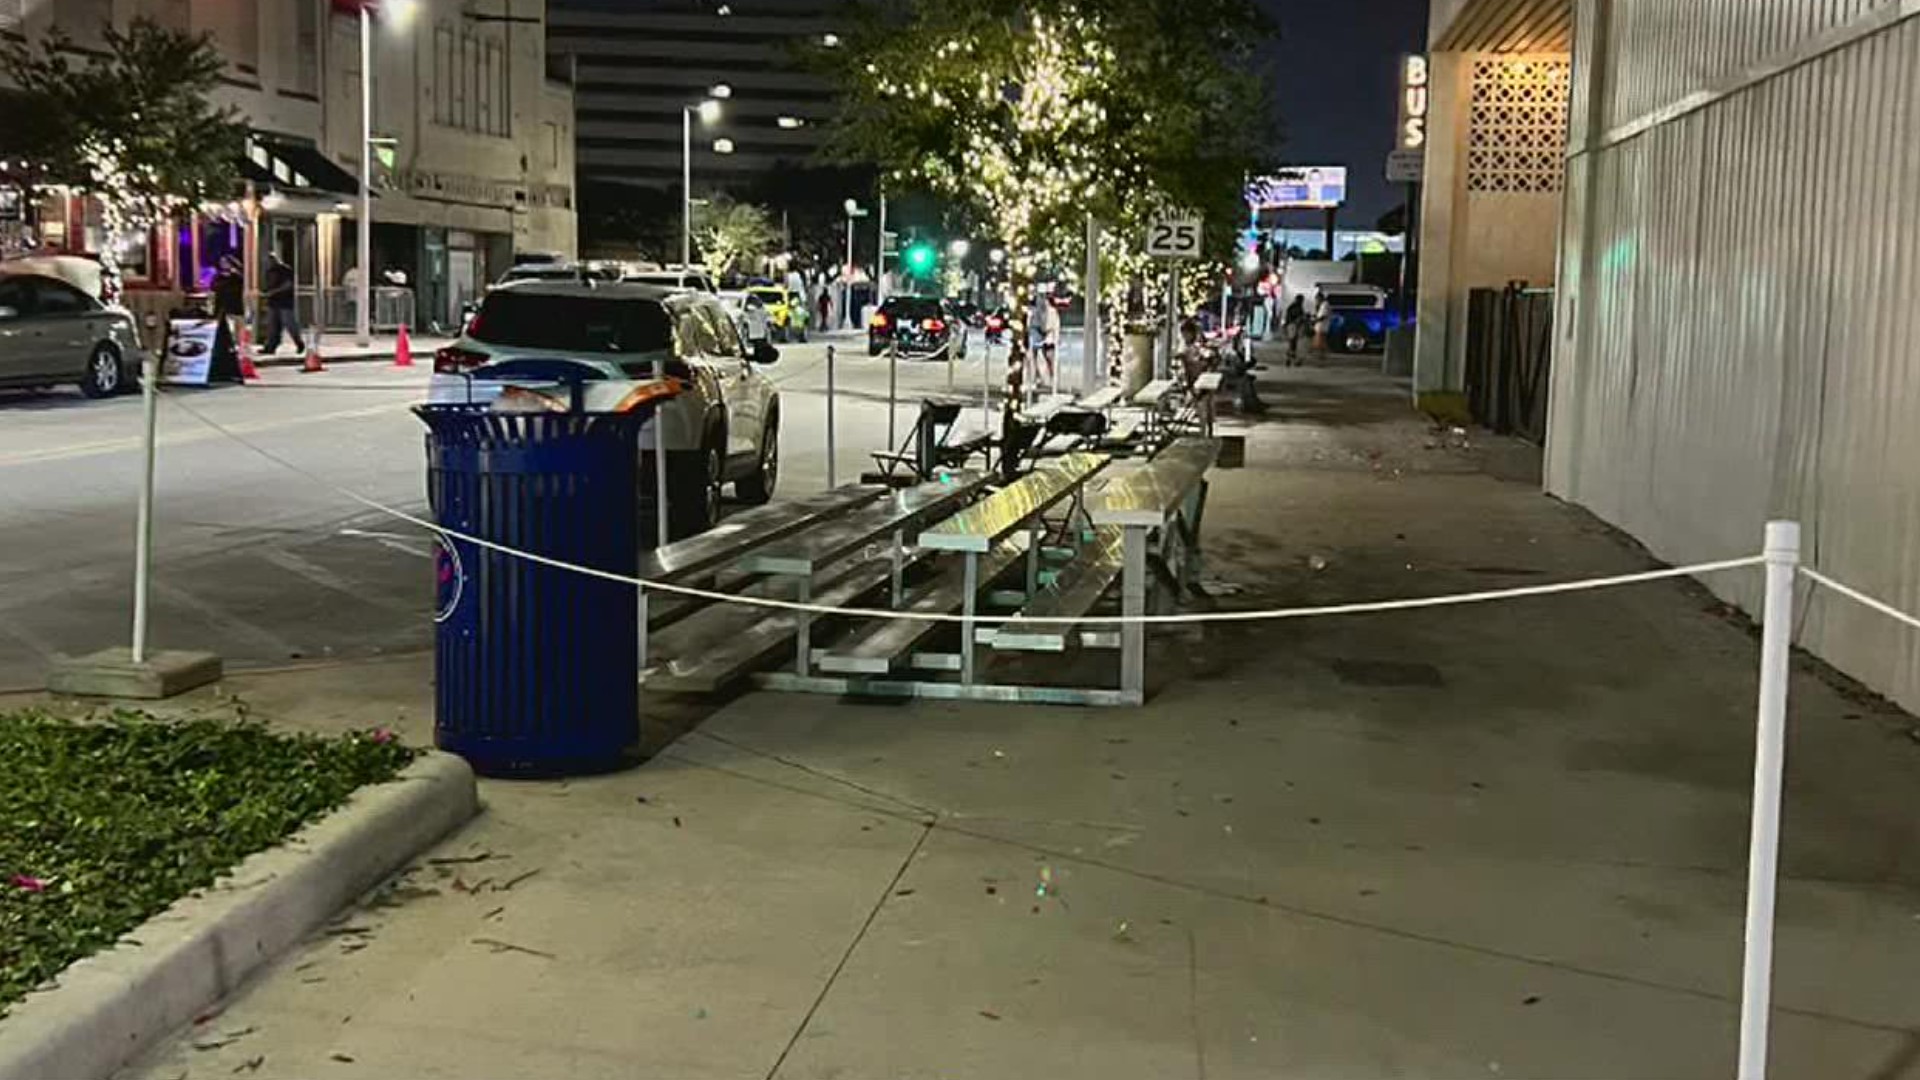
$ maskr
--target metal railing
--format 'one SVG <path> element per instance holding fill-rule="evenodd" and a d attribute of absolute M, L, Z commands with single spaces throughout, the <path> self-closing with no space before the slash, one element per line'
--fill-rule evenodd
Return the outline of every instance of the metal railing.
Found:
<path fill-rule="evenodd" d="M 416 298 L 412 288 L 399 286 L 375 286 L 370 290 L 372 307 L 371 326 L 376 331 L 392 332 L 404 324 L 410 328 L 415 324 Z M 315 322 L 330 331 L 351 331 L 356 325 L 356 291 L 345 287 L 333 286 L 314 290 L 317 309 Z"/>

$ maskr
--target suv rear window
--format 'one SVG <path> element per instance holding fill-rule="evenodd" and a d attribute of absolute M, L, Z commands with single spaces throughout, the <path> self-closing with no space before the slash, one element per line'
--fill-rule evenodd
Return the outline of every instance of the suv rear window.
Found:
<path fill-rule="evenodd" d="M 881 311 L 892 317 L 916 320 L 942 318 L 943 313 L 940 302 L 934 299 L 921 297 L 894 297 L 886 300 L 881 307 Z"/>
<path fill-rule="evenodd" d="M 1332 292 L 1327 294 L 1330 307 L 1337 309 L 1374 309 L 1381 306 L 1381 301 L 1378 296 L 1368 293 L 1340 292 Z"/>
<path fill-rule="evenodd" d="M 468 333 L 478 342 L 514 348 L 543 348 L 570 352 L 639 353 L 671 350 L 673 341 L 670 316 L 660 302 L 634 297 L 561 296 L 506 290 L 489 293 Z"/>

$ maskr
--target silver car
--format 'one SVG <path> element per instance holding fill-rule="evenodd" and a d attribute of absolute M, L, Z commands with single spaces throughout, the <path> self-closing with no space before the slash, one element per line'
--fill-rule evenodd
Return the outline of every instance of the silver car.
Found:
<path fill-rule="evenodd" d="M 124 310 L 110 308 L 69 283 L 50 276 L 29 273 L 0 275 L 0 387 L 36 387 L 75 382 L 88 397 L 109 397 L 130 387 L 143 357 L 133 316 Z"/>
<path fill-rule="evenodd" d="M 429 398 L 444 403 L 492 401 L 514 382 L 542 384 L 571 380 L 646 380 L 658 363 L 685 386 L 649 423 L 641 447 L 653 447 L 652 423 L 663 423 L 668 458 L 670 527 L 675 538 L 701 532 L 718 522 L 722 487 L 731 482 L 742 501 L 757 504 L 771 500 L 778 477 L 780 404 L 777 388 L 761 369 L 778 359 L 778 351 L 766 343 L 748 344 L 720 303 L 705 293 L 633 284 L 560 283 L 528 281 L 491 289 L 460 339 L 436 352 Z"/>

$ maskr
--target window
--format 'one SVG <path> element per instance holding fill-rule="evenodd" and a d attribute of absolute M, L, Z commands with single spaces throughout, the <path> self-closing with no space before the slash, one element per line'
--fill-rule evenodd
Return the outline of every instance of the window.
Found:
<path fill-rule="evenodd" d="M 93 306 L 85 294 L 64 283 L 45 278 L 37 278 L 33 280 L 34 294 L 33 310 L 39 315 L 62 315 L 82 313 L 92 310 Z"/>
<path fill-rule="evenodd" d="M 313 95 L 318 94 L 319 10 L 316 0 L 291 0 L 293 7 L 293 26 L 295 42 L 295 54 L 291 78 L 286 88 L 300 94 Z"/>
<path fill-rule="evenodd" d="M 433 43 L 434 48 L 433 75 L 433 122 L 450 127 L 455 124 L 452 113 L 453 73 L 456 69 L 455 50 L 455 37 L 450 27 L 443 24 L 435 28 Z"/>
<path fill-rule="evenodd" d="M 510 90 L 507 59 L 503 43 L 490 32 L 465 27 L 457 32 L 451 24 L 442 24 L 434 29 L 433 92 L 433 120 L 440 125 L 481 134 L 510 136 Z"/>
<path fill-rule="evenodd" d="M 714 327 L 704 316 L 699 307 L 687 306 L 679 309 L 680 341 L 683 356 L 713 356 L 722 354 L 722 344 Z"/>
<path fill-rule="evenodd" d="M 710 304 L 703 304 L 696 307 L 707 324 L 715 345 L 712 355 L 736 358 L 744 357 L 745 353 L 737 327 L 720 307 Z"/>
<path fill-rule="evenodd" d="M 545 294 L 506 289 L 489 293 L 469 333 L 475 340 L 488 344 L 517 348 L 535 348 L 580 353 L 647 353 L 671 350 L 672 334 L 667 312 L 659 303 L 642 300 Z"/>
<path fill-rule="evenodd" d="M 13 317 L 23 316 L 31 310 L 24 279 L 14 279 L 0 279 L 0 308 L 12 309 Z"/>

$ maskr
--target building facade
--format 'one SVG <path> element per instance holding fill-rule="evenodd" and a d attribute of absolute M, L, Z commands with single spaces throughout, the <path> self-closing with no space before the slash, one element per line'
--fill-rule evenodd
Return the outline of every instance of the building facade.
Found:
<path fill-rule="evenodd" d="M 829 0 L 753 0 L 735 5 L 715 0 L 553 0 L 548 45 L 554 69 L 574 72 L 579 122 L 577 149 L 581 181 L 678 188 L 682 172 L 683 109 L 700 102 L 714 85 L 724 84 L 732 90 L 715 124 L 695 123 L 692 162 L 695 192 L 735 187 L 811 157 L 817 150 L 834 98 L 825 80 L 801 69 L 794 50 L 801 45 L 832 40 L 840 5 Z"/>
<path fill-rule="evenodd" d="M 522 252 L 572 255 L 575 250 L 572 88 L 546 78 L 545 0 L 494 0 L 484 9 L 461 0 L 387 0 L 372 27 L 373 265 L 364 269 L 384 291 L 376 321 L 391 325 L 404 319 L 421 328 L 456 325 L 460 307 Z M 82 50 L 101 47 L 101 27 L 147 17 L 169 27 L 210 34 L 228 64 L 217 99 L 236 108 L 252 132 L 241 170 L 247 185 L 229 204 L 204 206 L 198 220 L 155 232 L 128 273 L 130 307 L 138 292 L 157 306 L 206 284 L 220 255 L 244 256 L 257 286 L 259 265 L 274 254 L 294 267 L 302 315 L 309 321 L 350 326 L 359 201 L 362 66 L 357 5 L 325 0 L 11 0 L 0 0 L 0 31 L 36 37 L 59 29 Z M 101 249 L 84 228 L 58 228 L 58 249 L 91 254 Z"/>
<path fill-rule="evenodd" d="M 1421 404 L 1442 413 L 1460 411 L 1466 388 L 1470 293 L 1515 284 L 1551 288 L 1555 280 L 1571 70 L 1571 13 L 1564 4 L 1471 3 L 1464 0 L 1435 0 L 1427 68 L 1430 98 L 1420 221 L 1420 285 L 1415 336 L 1414 391 Z"/>
<path fill-rule="evenodd" d="M 1920 317 L 1914 289 L 1920 253 L 1920 119 L 1912 82 L 1920 47 L 1920 7 L 1898 0 L 1755 3 L 1737 0 L 1448 0 L 1435 10 L 1435 43 L 1568 26 L 1572 55 L 1553 303 L 1545 488 L 1634 535 L 1659 557 L 1680 564 L 1755 552 L 1769 518 L 1800 522 L 1804 563 L 1907 612 L 1920 611 Z M 1920 708 L 1920 633 L 1824 590 L 1800 591 L 1794 641 L 1910 709 Z M 1474 232 L 1426 231 L 1428 259 L 1474 264 Z M 1719 574 L 1703 583 L 1753 613 L 1761 602 L 1758 574 Z"/>

